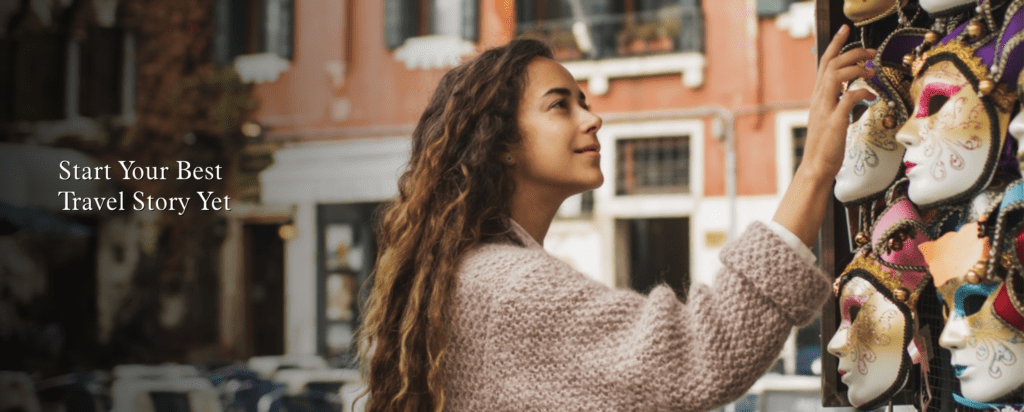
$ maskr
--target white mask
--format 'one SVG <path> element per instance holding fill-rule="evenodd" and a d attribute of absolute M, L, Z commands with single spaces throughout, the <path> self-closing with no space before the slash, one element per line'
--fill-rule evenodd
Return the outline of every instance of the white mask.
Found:
<path fill-rule="evenodd" d="M 1024 110 L 1021 110 L 1011 121 L 1009 125 L 1009 133 L 1019 141 L 1024 141 Z"/>
<path fill-rule="evenodd" d="M 904 345 L 907 319 L 897 306 L 886 298 L 869 282 L 863 278 L 856 277 L 844 283 L 839 302 L 842 318 L 840 326 L 826 348 L 839 359 L 838 368 L 842 382 L 848 386 L 847 396 L 850 403 L 859 408 L 872 401 L 876 401 L 892 388 L 899 389 L 906 382 L 897 382 L 906 349 Z"/>
<path fill-rule="evenodd" d="M 996 402 L 1024 385 L 1024 334 L 1008 326 L 993 314 L 992 303 L 1000 283 L 988 283 L 970 284 L 962 277 L 950 280 L 937 289 L 947 314 L 947 319 L 939 340 L 940 346 L 951 351 L 951 363 L 959 379 L 962 395 L 971 400 L 981 402 Z"/>
<path fill-rule="evenodd" d="M 873 101 L 862 101 L 854 111 L 854 118 L 847 130 L 845 158 L 837 175 L 834 192 L 837 199 L 844 203 L 865 199 L 883 193 L 896 179 L 902 160 L 905 148 L 896 142 L 895 136 L 901 125 L 896 123 L 895 111 L 889 108 L 886 99 L 878 98 Z M 882 96 L 863 79 L 857 79 L 849 85 L 848 92 L 866 88 L 877 96 Z M 886 116 L 890 116 L 895 127 L 885 128 Z"/>
<path fill-rule="evenodd" d="M 911 97 L 915 105 L 908 120 L 897 134 L 897 141 L 907 147 L 904 157 L 909 181 L 908 197 L 924 209 L 946 202 L 961 200 L 983 189 L 992 177 L 1004 138 L 1009 116 L 998 109 L 996 118 L 990 117 L 988 107 L 969 80 L 966 74 L 946 54 L 939 57 L 916 76 L 911 88 Z M 949 48 L 967 48 L 958 43 Z"/>
<path fill-rule="evenodd" d="M 928 14 L 940 13 L 958 7 L 972 4 L 976 4 L 976 0 L 919 0 L 920 5 Z"/>

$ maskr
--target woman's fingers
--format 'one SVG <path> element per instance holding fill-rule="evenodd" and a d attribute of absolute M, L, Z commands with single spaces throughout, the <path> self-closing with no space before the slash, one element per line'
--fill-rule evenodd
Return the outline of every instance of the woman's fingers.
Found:
<path fill-rule="evenodd" d="M 875 70 L 857 66 L 848 66 L 832 72 L 832 79 L 830 86 L 834 87 L 832 94 L 838 97 L 839 93 L 842 92 L 842 84 L 853 80 L 860 77 L 867 78 L 874 76 Z"/>
<path fill-rule="evenodd" d="M 829 64 L 824 75 L 817 80 L 815 94 L 819 96 L 815 103 L 822 104 L 821 108 L 831 108 L 830 102 L 835 102 L 843 90 L 843 84 L 859 77 L 869 78 L 875 75 L 875 70 L 859 66 L 855 63 L 874 56 L 874 50 L 856 49 L 847 52 L 833 60 Z"/>
<path fill-rule="evenodd" d="M 874 57 L 877 52 L 873 49 L 855 48 L 846 52 L 830 61 L 829 64 L 833 70 L 857 64 L 859 62 L 875 58 Z"/>
<path fill-rule="evenodd" d="M 828 65 L 831 60 L 837 56 L 848 38 L 849 32 L 849 26 L 844 24 L 840 28 L 822 55 L 821 59 L 818 66 L 818 78 L 820 78 L 822 73 Z"/>
<path fill-rule="evenodd" d="M 857 89 L 843 95 L 838 104 L 834 113 L 835 119 L 831 120 L 837 123 L 832 126 L 845 130 L 849 124 L 849 115 L 853 109 L 854 105 L 863 100 L 872 101 L 878 97 L 868 89 Z"/>

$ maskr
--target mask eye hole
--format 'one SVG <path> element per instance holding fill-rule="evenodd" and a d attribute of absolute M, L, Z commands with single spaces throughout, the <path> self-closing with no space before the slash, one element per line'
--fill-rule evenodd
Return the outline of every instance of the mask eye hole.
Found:
<path fill-rule="evenodd" d="M 943 319 L 944 321 L 948 321 L 950 311 L 948 306 L 945 301 L 940 297 L 940 301 L 942 305 L 942 311 Z"/>
<path fill-rule="evenodd" d="M 938 94 L 932 96 L 928 101 L 928 116 L 933 115 L 941 110 L 945 103 L 949 100 L 949 96 Z"/>
<path fill-rule="evenodd" d="M 966 297 L 963 304 L 964 306 L 964 312 L 965 316 L 970 316 L 980 311 L 983 305 L 987 298 L 987 296 L 978 294 L 974 294 Z"/>
<path fill-rule="evenodd" d="M 862 100 L 854 105 L 850 115 L 850 123 L 854 123 L 860 120 L 860 119 L 866 112 L 870 106 L 868 101 Z"/>
<path fill-rule="evenodd" d="M 851 323 L 855 321 L 860 311 L 861 307 L 858 305 L 856 306 L 851 306 L 849 309 L 849 315 L 850 321 Z"/>

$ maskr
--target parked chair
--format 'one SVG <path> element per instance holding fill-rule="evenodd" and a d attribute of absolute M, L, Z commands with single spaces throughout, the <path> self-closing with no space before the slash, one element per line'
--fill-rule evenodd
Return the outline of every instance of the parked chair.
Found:
<path fill-rule="evenodd" d="M 227 412 L 257 412 L 259 399 L 271 393 L 275 390 L 283 387 L 283 385 L 262 379 L 253 371 L 243 365 L 232 365 L 213 372 L 209 377 L 210 381 L 219 390 L 223 409 Z M 278 406 L 274 405 L 268 412 L 277 412 Z"/>
<path fill-rule="evenodd" d="M 113 370 L 114 378 L 119 379 L 160 379 L 183 378 L 196 377 L 200 376 L 199 369 L 195 366 L 191 365 L 169 364 L 153 365 L 127 364 L 116 366 Z"/>
<path fill-rule="evenodd" d="M 316 355 L 280 355 L 276 356 L 259 356 L 250 358 L 247 365 L 249 369 L 254 370 L 262 379 L 270 379 L 278 370 L 293 369 L 328 369 L 329 365 L 323 357 Z"/>
<path fill-rule="evenodd" d="M 48 379 L 39 383 L 37 392 L 41 400 L 49 404 L 61 404 L 65 412 L 107 412 L 110 408 L 111 404 L 109 386 L 111 379 L 110 375 L 105 372 L 83 372 L 63 375 Z"/>
<path fill-rule="evenodd" d="M 187 378 L 155 379 L 119 379 L 114 382 L 112 393 L 113 397 L 113 408 L 111 412 L 222 412 L 219 394 L 208 379 L 196 377 Z"/>

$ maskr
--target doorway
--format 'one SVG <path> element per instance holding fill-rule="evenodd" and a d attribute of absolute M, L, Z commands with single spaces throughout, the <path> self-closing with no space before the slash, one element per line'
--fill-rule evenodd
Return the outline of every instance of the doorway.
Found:
<path fill-rule="evenodd" d="M 623 231 L 626 248 L 625 265 L 618 265 L 627 271 L 623 277 L 625 286 L 645 294 L 658 285 L 667 284 L 674 290 L 681 301 L 685 301 L 690 282 L 690 224 L 688 216 L 661 218 L 623 219 L 618 226 Z"/>

